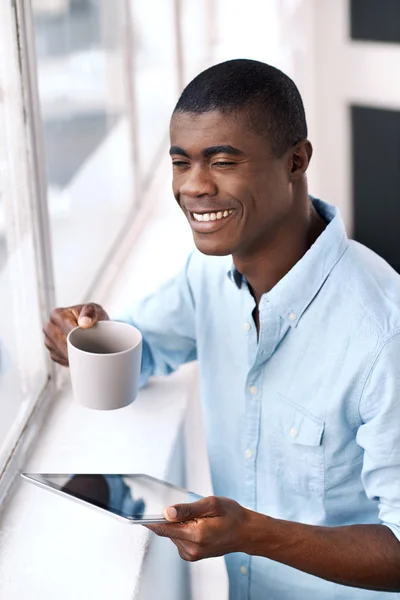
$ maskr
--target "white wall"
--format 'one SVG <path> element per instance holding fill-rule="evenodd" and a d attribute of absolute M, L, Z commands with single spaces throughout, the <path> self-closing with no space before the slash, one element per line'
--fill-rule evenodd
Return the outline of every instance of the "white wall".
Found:
<path fill-rule="evenodd" d="M 319 0 L 315 3 L 316 11 L 316 69 L 315 73 L 316 89 L 316 116 L 317 144 L 319 155 L 319 192 L 323 198 L 340 206 L 350 233 L 352 229 L 351 184 L 351 130 L 349 105 L 353 103 L 376 107 L 400 109 L 400 45 L 355 41 L 350 41 L 349 0 Z"/>
<path fill-rule="evenodd" d="M 350 234 L 352 229 L 351 184 L 351 132 L 348 106 L 352 103 L 381 107 L 400 109 L 400 45 L 351 41 L 349 35 L 349 0 L 249 0 L 245 3 L 235 0 L 218 0 L 218 42 L 215 54 L 216 61 L 242 57 L 252 58 L 267 62 L 281 69 L 294 79 L 303 97 L 309 129 L 309 137 L 314 147 L 314 154 L 308 174 L 310 193 L 339 206 Z"/>
<path fill-rule="evenodd" d="M 248 0 L 245 4 L 239 0 L 217 0 L 217 43 L 214 56 L 215 62 L 236 58 L 249 58 L 262 61 L 281 69 L 293 79 L 300 90 L 306 110 L 309 132 L 309 138 L 314 144 L 317 130 L 315 102 L 316 75 L 315 30 L 316 8 L 317 0 Z M 309 169 L 308 176 L 311 193 L 317 195 L 320 187 L 319 183 L 318 154 L 316 150 Z"/>

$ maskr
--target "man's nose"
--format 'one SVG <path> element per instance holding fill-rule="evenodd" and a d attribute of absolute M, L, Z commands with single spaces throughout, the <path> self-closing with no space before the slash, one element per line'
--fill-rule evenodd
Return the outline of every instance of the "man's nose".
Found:
<path fill-rule="evenodd" d="M 191 197 L 197 197 L 205 195 L 212 196 L 217 193 L 217 187 L 210 174 L 206 168 L 198 167 L 193 167 L 185 174 L 185 178 L 180 187 L 179 191 L 180 195 Z"/>

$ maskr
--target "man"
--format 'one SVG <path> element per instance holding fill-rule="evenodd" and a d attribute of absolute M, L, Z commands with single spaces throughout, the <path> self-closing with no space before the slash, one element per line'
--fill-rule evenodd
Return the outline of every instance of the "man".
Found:
<path fill-rule="evenodd" d="M 142 384 L 153 374 L 168 374 L 187 361 L 199 359 L 203 410 L 215 497 L 165 510 L 170 524 L 150 527 L 159 535 L 170 537 L 186 561 L 226 554 L 231 600 L 379 599 L 400 589 L 400 277 L 375 253 L 348 239 L 337 208 L 309 197 L 305 175 L 312 154 L 302 102 L 296 86 L 286 75 L 271 66 L 251 60 L 233 60 L 215 66 L 198 75 L 184 90 L 171 118 L 171 150 L 174 194 L 193 231 L 197 251 L 190 256 L 183 272 L 128 317 L 144 335 Z M 54 360 L 67 366 L 65 334 L 78 323 L 85 328 L 109 316 L 97 304 L 55 310 L 45 330 L 46 344 Z"/>

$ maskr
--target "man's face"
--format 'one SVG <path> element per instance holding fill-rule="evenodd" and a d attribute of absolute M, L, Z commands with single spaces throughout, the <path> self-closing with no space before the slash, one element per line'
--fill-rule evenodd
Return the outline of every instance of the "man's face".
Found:
<path fill-rule="evenodd" d="M 291 187 L 289 163 L 287 156 L 278 159 L 273 156 L 266 138 L 250 130 L 244 114 L 226 115 L 216 111 L 196 115 L 191 113 L 176 113 L 171 120 L 171 155 L 173 166 L 173 190 L 175 198 L 189 221 L 197 248 L 205 254 L 248 256 L 272 241 L 287 217 L 291 208 Z"/>

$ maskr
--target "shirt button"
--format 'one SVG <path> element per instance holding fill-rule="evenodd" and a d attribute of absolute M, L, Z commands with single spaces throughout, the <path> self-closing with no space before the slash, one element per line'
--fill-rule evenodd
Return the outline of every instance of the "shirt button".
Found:
<path fill-rule="evenodd" d="M 253 396 L 257 394 L 258 392 L 258 388 L 255 386 L 253 385 L 249 387 L 249 390 L 250 392 Z"/>
<path fill-rule="evenodd" d="M 240 572 L 244 575 L 248 574 L 247 573 L 247 567 L 244 565 L 243 564 L 240 568 Z"/>
<path fill-rule="evenodd" d="M 250 449 L 246 449 L 245 453 L 245 457 L 248 459 L 252 458 L 253 454 L 252 450 Z"/>
<path fill-rule="evenodd" d="M 294 427 L 292 427 L 289 431 L 290 437 L 295 438 L 297 434 L 297 429 Z"/>
<path fill-rule="evenodd" d="M 291 322 L 292 321 L 296 320 L 296 314 L 292 312 L 290 314 L 289 312 L 288 318 Z"/>
<path fill-rule="evenodd" d="M 249 332 L 251 329 L 251 324 L 249 322 L 245 322 L 243 327 L 245 332 Z"/>

